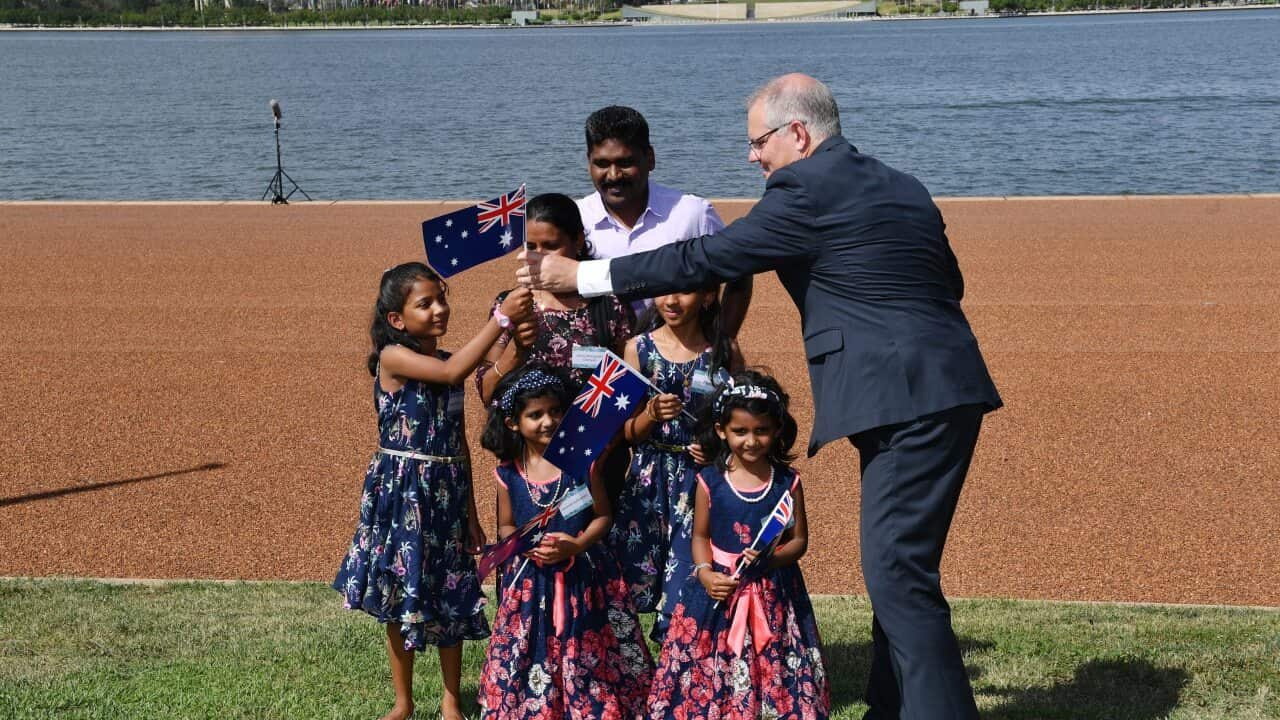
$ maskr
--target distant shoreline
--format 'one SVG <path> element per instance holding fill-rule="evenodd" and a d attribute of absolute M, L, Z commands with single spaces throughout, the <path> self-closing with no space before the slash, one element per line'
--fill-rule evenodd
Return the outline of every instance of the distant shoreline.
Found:
<path fill-rule="evenodd" d="M 706 25 L 774 25 L 784 23 L 838 23 L 892 21 L 959 20 L 984 20 L 1105 15 L 1134 15 L 1198 12 L 1265 10 L 1280 9 L 1280 2 L 1261 5 L 1233 5 L 1206 7 L 1131 9 L 1106 9 L 1073 11 L 1037 12 L 1025 14 L 949 15 L 902 15 L 847 18 L 798 17 L 792 18 L 745 20 L 707 20 L 678 18 L 672 21 L 648 22 L 623 21 L 550 23 L 532 25 L 496 24 L 401 24 L 391 25 L 357 24 L 204 26 L 127 26 L 64 27 L 0 25 L 0 32 L 156 32 L 327 31 L 376 30 L 380 31 L 433 30 L 597 29 L 648 26 L 656 27 Z"/>

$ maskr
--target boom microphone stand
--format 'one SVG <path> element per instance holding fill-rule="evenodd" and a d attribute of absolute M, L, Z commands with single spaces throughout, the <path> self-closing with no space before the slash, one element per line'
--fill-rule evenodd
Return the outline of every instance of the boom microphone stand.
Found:
<path fill-rule="evenodd" d="M 282 113 L 279 102 L 273 99 L 268 102 L 274 118 L 274 130 L 277 155 L 277 169 L 262 197 L 264 201 L 268 195 L 272 195 L 271 204 L 288 204 L 288 199 L 296 192 L 301 192 L 307 200 L 313 200 L 283 169 L 281 159 L 280 138 L 279 138 Z M 283 184 L 286 179 L 293 187 L 287 195 L 283 192 Z"/>

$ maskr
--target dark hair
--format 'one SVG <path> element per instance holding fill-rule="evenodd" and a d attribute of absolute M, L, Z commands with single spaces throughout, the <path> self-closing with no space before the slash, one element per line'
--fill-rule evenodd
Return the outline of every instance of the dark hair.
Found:
<path fill-rule="evenodd" d="M 540 361 L 531 361 L 502 377 L 494 390 L 487 420 L 481 438 L 481 446 L 490 451 L 501 461 L 511 461 L 522 456 L 525 446 L 524 438 L 518 433 L 507 427 L 506 420 L 520 416 L 531 400 L 546 397 L 550 397 L 557 401 L 562 409 L 568 409 L 570 400 L 567 381 L 563 372 Z M 508 412 L 499 406 L 501 400 L 512 387 L 517 385 L 521 379 L 535 371 L 554 376 L 559 382 L 526 390 L 516 390 Z"/>
<path fill-rule="evenodd" d="M 721 368 L 731 368 L 732 354 L 732 338 L 723 331 L 723 311 L 719 296 L 720 285 L 716 282 L 697 289 L 696 292 L 714 292 L 713 300 L 704 308 L 700 308 L 698 314 L 698 324 L 704 339 L 710 344 L 712 352 L 708 375 L 714 378 Z M 665 322 L 655 302 L 644 313 L 638 325 L 641 333 L 651 332 L 663 326 Z"/>
<path fill-rule="evenodd" d="M 388 345 L 399 344 L 416 351 L 422 350 L 418 340 L 407 333 L 392 326 L 386 319 L 389 312 L 402 312 L 413 285 L 418 280 L 436 281 L 446 293 L 447 286 L 437 272 L 422 262 L 407 262 L 392 267 L 383 272 L 381 279 L 370 328 L 370 333 L 373 349 L 367 360 L 369 373 L 373 376 L 377 375 L 380 352 Z"/>
<path fill-rule="evenodd" d="M 590 242 L 585 240 L 585 231 L 577 204 L 571 197 L 558 193 L 547 193 L 533 197 L 525 207 L 526 222 L 546 222 L 575 241 L 579 238 L 584 238 L 576 257 L 579 261 L 592 259 L 593 250 Z M 612 347 L 613 336 L 609 328 L 618 321 L 611 296 L 603 295 L 588 300 L 588 313 L 595 330 L 595 343 L 601 347 Z"/>
<path fill-rule="evenodd" d="M 798 430 L 796 421 L 789 411 L 789 397 L 774 378 L 769 375 L 767 369 L 757 370 L 745 370 L 734 375 L 732 386 L 727 383 L 720 386 L 710 402 L 704 407 L 697 430 L 704 455 L 722 470 L 726 470 L 730 451 L 728 445 L 715 431 L 715 426 L 728 424 L 734 409 L 743 409 L 755 416 L 769 415 L 781 429 L 767 457 L 774 465 L 786 465 L 796 458 L 792 450 L 796 441 Z M 776 399 L 734 395 L 733 389 L 745 386 L 758 386 L 773 394 Z"/>
<path fill-rule="evenodd" d="M 640 113 L 632 108 L 621 106 L 608 106 L 591 113 L 585 124 L 586 147 L 588 154 L 594 148 L 607 140 L 615 140 L 635 151 L 646 151 L 651 149 L 648 124 Z"/>

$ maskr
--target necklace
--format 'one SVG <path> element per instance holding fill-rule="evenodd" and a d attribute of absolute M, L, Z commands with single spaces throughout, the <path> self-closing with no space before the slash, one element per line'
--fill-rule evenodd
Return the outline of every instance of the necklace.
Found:
<path fill-rule="evenodd" d="M 768 495 L 774 480 L 774 469 L 771 463 L 769 477 L 764 488 L 759 495 L 753 498 L 745 496 L 734 485 L 730 478 L 726 475 L 726 481 L 734 495 L 744 502 L 750 504 L 759 503 Z"/>
<path fill-rule="evenodd" d="M 554 482 L 554 490 L 550 491 L 551 499 L 544 504 L 539 498 L 543 495 L 543 491 L 539 489 L 535 497 L 534 488 L 537 484 L 528 479 L 528 473 L 529 466 L 528 459 L 528 450 L 526 447 L 523 455 L 525 471 L 521 475 L 526 484 L 527 493 L 530 499 L 534 504 L 543 509 L 547 509 L 558 501 L 563 477 L 563 473 L 558 474 Z"/>
<path fill-rule="evenodd" d="M 682 391 L 681 396 L 682 401 L 689 402 L 689 390 L 692 382 L 692 378 L 699 360 L 706 351 L 705 347 L 701 350 L 690 360 L 679 362 L 670 359 L 662 352 L 655 337 L 650 334 L 650 340 L 656 353 L 668 367 L 668 374 L 671 379 L 680 378 Z M 667 328 L 668 334 L 672 334 L 669 328 Z M 680 344 L 677 339 L 676 345 Z"/>

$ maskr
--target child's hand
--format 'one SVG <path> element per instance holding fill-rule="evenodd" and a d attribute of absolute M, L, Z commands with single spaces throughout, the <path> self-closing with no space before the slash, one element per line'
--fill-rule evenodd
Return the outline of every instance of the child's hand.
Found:
<path fill-rule="evenodd" d="M 701 444 L 697 442 L 692 442 L 687 447 L 687 451 L 696 465 L 704 465 L 708 464 L 706 456 L 703 454 Z"/>
<path fill-rule="evenodd" d="M 473 555 L 480 554 L 487 543 L 487 537 L 485 532 L 478 522 L 473 519 L 469 522 L 468 531 L 466 552 Z"/>
<path fill-rule="evenodd" d="M 509 292 L 500 305 L 500 311 L 518 325 L 533 318 L 533 302 L 532 293 L 527 287 L 517 287 Z"/>
<path fill-rule="evenodd" d="M 557 564 L 577 554 L 580 550 L 577 545 L 576 539 L 564 533 L 554 532 L 544 536 L 540 544 L 529 552 L 530 556 L 545 565 Z"/>
<path fill-rule="evenodd" d="M 657 395 L 649 401 L 648 411 L 651 417 L 663 422 L 668 421 L 678 416 L 681 412 L 683 408 L 683 402 L 675 395 L 670 393 Z"/>
<path fill-rule="evenodd" d="M 517 325 L 513 334 L 513 339 L 518 349 L 526 350 L 530 349 L 538 336 L 538 326 L 536 322 L 532 321 L 527 321 Z"/>
<path fill-rule="evenodd" d="M 712 599 L 721 602 L 727 600 L 734 592 L 739 584 L 738 580 L 719 572 L 714 571 L 709 568 L 704 568 L 699 571 L 698 578 Z"/>
<path fill-rule="evenodd" d="M 748 548 L 743 550 L 741 554 L 743 563 L 746 565 L 752 564 L 760 555 L 760 551 L 750 548 Z"/>

